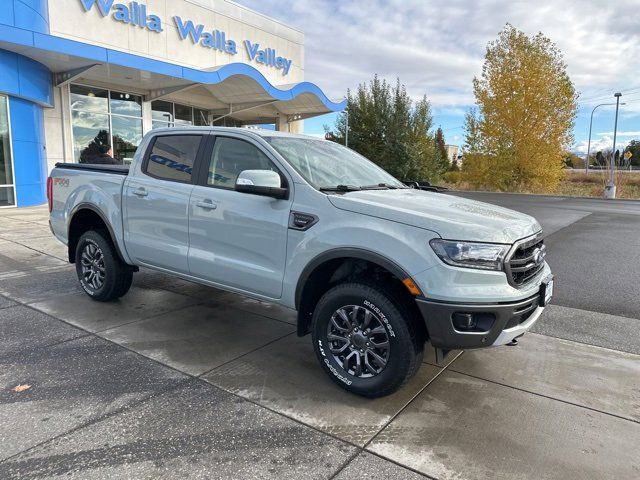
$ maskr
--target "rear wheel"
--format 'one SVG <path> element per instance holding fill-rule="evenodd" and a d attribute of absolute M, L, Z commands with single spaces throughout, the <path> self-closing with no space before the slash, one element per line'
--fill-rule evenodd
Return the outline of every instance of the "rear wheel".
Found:
<path fill-rule="evenodd" d="M 422 360 L 424 344 L 418 337 L 408 309 L 390 293 L 373 286 L 357 283 L 348 283 L 336 286 L 327 292 L 318 303 L 313 316 L 313 341 L 317 356 L 328 375 L 340 386 L 351 392 L 368 397 L 377 397 L 387 395 L 399 389 L 416 373 Z"/>
<path fill-rule="evenodd" d="M 100 231 L 87 231 L 79 240 L 76 249 L 75 258 L 76 272 L 82 288 L 93 300 L 105 302 L 116 299 L 127 293 L 131 285 L 133 276 L 133 268 L 120 260 L 111 241 Z"/>

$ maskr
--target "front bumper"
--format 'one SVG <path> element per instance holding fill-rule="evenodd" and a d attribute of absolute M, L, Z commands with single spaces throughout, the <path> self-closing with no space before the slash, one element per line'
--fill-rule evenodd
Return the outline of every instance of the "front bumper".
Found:
<path fill-rule="evenodd" d="M 431 343 L 434 347 L 445 350 L 460 349 L 468 349 L 502 345 L 509 343 L 529 330 L 536 322 L 544 309 L 544 301 L 542 295 L 538 294 L 523 300 L 505 303 L 460 303 L 442 302 L 425 299 L 417 299 L 416 301 L 425 323 Z M 457 329 L 454 325 L 454 314 L 470 314 L 479 319 L 478 326 L 471 330 L 465 330 Z"/>

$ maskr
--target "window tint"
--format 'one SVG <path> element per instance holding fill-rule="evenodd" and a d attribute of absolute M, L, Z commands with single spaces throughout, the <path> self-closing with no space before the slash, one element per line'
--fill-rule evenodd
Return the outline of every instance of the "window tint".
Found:
<path fill-rule="evenodd" d="M 233 189 L 235 185 L 238 175 L 245 170 L 269 170 L 278 171 L 265 154 L 260 151 L 257 147 L 245 141 L 226 137 L 218 137 L 215 142 L 209 168 L 207 183 L 214 186 Z"/>
<path fill-rule="evenodd" d="M 202 138 L 202 135 L 173 135 L 158 137 L 155 141 L 146 166 L 146 173 L 162 179 L 184 182 L 190 182 L 193 167 Z"/>

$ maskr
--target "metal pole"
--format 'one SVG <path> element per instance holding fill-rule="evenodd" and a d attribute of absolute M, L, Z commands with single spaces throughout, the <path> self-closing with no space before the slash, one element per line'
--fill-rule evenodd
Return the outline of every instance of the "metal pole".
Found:
<path fill-rule="evenodd" d="M 615 199 L 616 195 L 615 176 L 615 157 L 617 134 L 617 129 L 619 106 L 619 101 L 622 94 L 618 92 L 613 95 L 616 97 L 616 109 L 614 127 L 613 147 L 611 160 L 610 171 L 610 177 L 609 182 L 605 190 L 605 198 Z"/>
<path fill-rule="evenodd" d="M 590 155 L 590 149 L 591 141 L 592 129 L 593 115 L 595 111 L 595 110 L 599 105 L 598 105 L 592 110 L 591 115 L 589 133 L 588 144 L 588 148 L 586 157 L 585 162 L 585 173 L 589 174 L 588 173 L 589 169 Z"/>
<path fill-rule="evenodd" d="M 590 126 L 589 130 L 588 147 L 587 156 L 585 162 L 585 173 L 588 173 L 589 169 L 590 151 L 591 140 L 592 132 L 592 128 L 593 116 L 596 109 L 602 106 L 611 106 L 616 105 L 613 103 L 602 103 L 604 104 L 599 104 L 594 107 L 591 113 Z"/>

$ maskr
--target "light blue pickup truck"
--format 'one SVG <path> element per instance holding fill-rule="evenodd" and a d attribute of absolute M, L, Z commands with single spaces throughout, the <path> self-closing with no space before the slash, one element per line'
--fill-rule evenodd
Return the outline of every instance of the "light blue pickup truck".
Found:
<path fill-rule="evenodd" d="M 158 270 L 184 279 L 276 303 L 298 310 L 298 335 L 311 334 L 318 359 L 330 377 L 346 390 L 369 397 L 383 396 L 400 388 L 419 369 L 426 341 L 431 342 L 441 360 L 448 351 L 511 344 L 537 321 L 553 293 L 553 279 L 546 261 L 540 224 L 532 217 L 503 208 L 440 193 L 423 192 L 408 187 L 360 155 L 333 142 L 305 136 L 258 130 L 207 127 L 155 130 L 145 136 L 130 167 L 57 164 L 48 182 L 51 231 L 68 247 L 69 261 L 75 263 L 80 284 L 88 296 L 98 301 L 112 301 L 126 294 L 139 267 Z"/>

